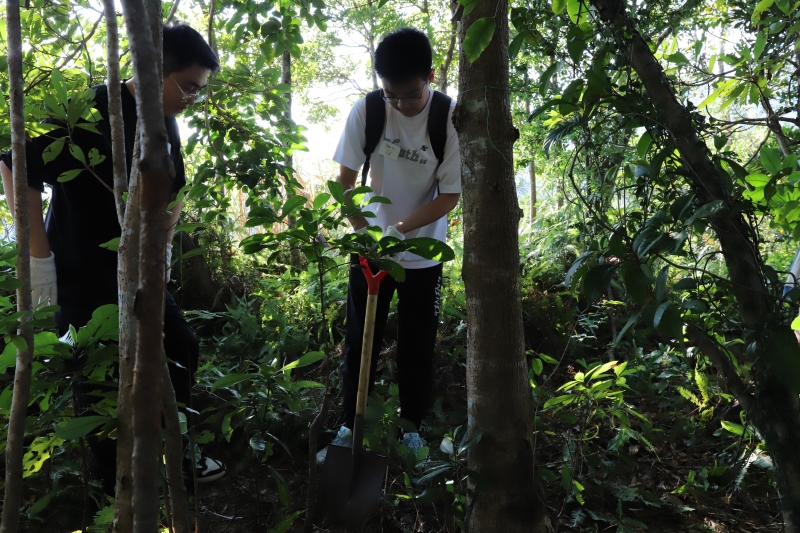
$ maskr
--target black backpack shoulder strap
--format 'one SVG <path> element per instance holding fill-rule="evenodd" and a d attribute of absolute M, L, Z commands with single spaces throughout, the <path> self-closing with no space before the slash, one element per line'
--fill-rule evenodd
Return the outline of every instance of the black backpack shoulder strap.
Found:
<path fill-rule="evenodd" d="M 447 137 L 447 122 L 452 100 L 448 95 L 434 90 L 428 119 L 428 129 L 432 150 L 440 165 L 443 159 Z"/>
<path fill-rule="evenodd" d="M 386 114 L 385 105 L 380 90 L 375 90 L 370 92 L 366 96 L 366 111 L 365 142 L 364 151 L 366 158 L 362 171 L 361 186 L 366 185 L 367 178 L 370 166 L 370 157 L 380 142 L 385 128 Z"/>

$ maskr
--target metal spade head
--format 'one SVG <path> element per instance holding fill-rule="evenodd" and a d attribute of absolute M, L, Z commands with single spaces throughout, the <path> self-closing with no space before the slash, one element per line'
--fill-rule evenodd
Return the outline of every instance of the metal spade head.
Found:
<path fill-rule="evenodd" d="M 330 445 L 322 471 L 320 482 L 320 508 L 326 517 L 327 523 L 333 526 L 359 527 L 377 511 L 381 498 L 381 490 L 385 480 L 388 464 L 388 458 L 364 451 L 354 453 L 353 448 Z"/>

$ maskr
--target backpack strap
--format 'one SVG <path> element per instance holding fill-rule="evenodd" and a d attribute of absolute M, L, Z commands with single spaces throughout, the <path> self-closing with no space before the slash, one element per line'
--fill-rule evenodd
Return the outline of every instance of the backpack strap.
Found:
<path fill-rule="evenodd" d="M 362 173 L 361 185 L 365 187 L 370 166 L 370 157 L 380 142 L 385 128 L 386 114 L 385 105 L 380 90 L 375 90 L 370 92 L 366 96 L 366 114 L 365 137 L 365 145 L 363 149 L 366 156 L 366 160 L 363 166 Z"/>
<path fill-rule="evenodd" d="M 447 122 L 452 100 L 448 95 L 434 90 L 428 119 L 428 132 L 433 152 L 440 165 L 443 160 L 447 137 Z"/>

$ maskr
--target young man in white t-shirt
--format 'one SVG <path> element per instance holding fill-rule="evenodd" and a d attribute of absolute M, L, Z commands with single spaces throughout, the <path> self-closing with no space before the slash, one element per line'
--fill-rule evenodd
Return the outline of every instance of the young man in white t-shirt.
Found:
<path fill-rule="evenodd" d="M 375 203 L 370 206 L 377 218 L 354 218 L 349 221 L 356 232 L 370 225 L 380 226 L 385 235 L 399 238 L 430 237 L 446 241 L 447 213 L 457 205 L 461 191 L 461 166 L 457 134 L 452 123 L 453 101 L 447 117 L 446 140 L 442 161 L 437 160 L 432 151 L 428 128 L 428 117 L 434 93 L 429 84 L 434 80 L 431 45 L 425 34 L 411 27 L 390 32 L 375 50 L 374 69 L 381 79 L 386 118 L 383 140 L 371 155 L 369 182 L 374 194 L 387 197 L 392 204 Z M 383 282 L 379 294 L 372 365 L 374 375 L 392 297 L 398 292 L 397 377 L 402 417 L 410 421 L 418 430 L 404 433 L 403 442 L 413 452 L 426 443 L 419 437 L 418 429 L 431 404 L 433 384 L 433 353 L 437 330 L 443 264 L 408 253 L 396 258 L 405 269 L 406 279 L 401 283 L 388 276 Z M 356 256 L 351 259 L 343 372 L 345 423 L 333 443 L 346 446 L 354 419 L 367 294 L 367 285 Z M 341 169 L 337 180 L 346 190 L 356 188 L 360 170 L 366 161 L 366 99 L 361 99 L 352 107 L 334 157 Z M 386 141 L 400 148 L 387 151 L 383 145 Z"/>

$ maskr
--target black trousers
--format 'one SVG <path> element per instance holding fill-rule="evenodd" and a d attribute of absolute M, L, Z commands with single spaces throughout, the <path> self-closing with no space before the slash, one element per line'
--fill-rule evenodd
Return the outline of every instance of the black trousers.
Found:
<path fill-rule="evenodd" d="M 421 269 L 407 269 L 405 282 L 398 282 L 390 276 L 386 277 L 381 284 L 377 307 L 370 382 L 371 391 L 392 298 L 396 290 L 398 294 L 397 374 L 402 417 L 413 423 L 418 429 L 432 402 L 433 386 L 433 354 L 437 332 L 442 276 L 442 264 Z M 367 284 L 356 255 L 352 255 L 350 263 L 343 373 L 343 401 L 347 427 L 352 428 L 355 413 L 367 298 Z M 379 269 L 370 265 L 374 273 Z"/>
<path fill-rule="evenodd" d="M 190 406 L 192 389 L 199 358 L 199 342 L 171 294 L 167 291 L 165 302 L 164 331 L 164 347 L 166 356 L 170 361 L 168 367 L 177 402 Z M 98 473 L 102 480 L 105 492 L 112 496 L 116 477 L 116 440 L 108 439 L 100 440 L 96 437 L 88 437 L 88 442 L 97 463 Z M 63 305 L 54 317 L 61 335 L 67 332 L 70 324 L 77 329 L 88 323 L 96 307 Z M 95 400 L 91 395 L 91 390 L 79 383 L 75 384 L 79 408 L 84 409 L 92 404 Z"/>

